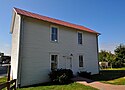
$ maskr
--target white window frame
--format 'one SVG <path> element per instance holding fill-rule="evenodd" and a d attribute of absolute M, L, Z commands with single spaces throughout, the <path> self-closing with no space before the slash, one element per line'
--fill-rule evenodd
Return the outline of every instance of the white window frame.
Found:
<path fill-rule="evenodd" d="M 53 53 L 51 53 L 50 56 L 50 70 L 52 70 L 51 67 L 51 61 L 52 63 L 51 56 L 53 55 L 57 55 L 57 70 L 59 66 L 59 54 Z"/>
<path fill-rule="evenodd" d="M 79 31 L 77 33 L 77 41 L 78 45 L 83 45 L 83 32 Z M 78 34 L 81 33 L 82 35 L 82 44 L 79 43 L 79 39 Z"/>
<path fill-rule="evenodd" d="M 54 25 L 50 25 L 50 40 L 51 42 L 55 42 L 55 43 L 59 42 L 59 27 Z M 57 28 L 57 41 L 52 41 L 52 35 L 51 37 L 52 33 L 52 27 Z"/>

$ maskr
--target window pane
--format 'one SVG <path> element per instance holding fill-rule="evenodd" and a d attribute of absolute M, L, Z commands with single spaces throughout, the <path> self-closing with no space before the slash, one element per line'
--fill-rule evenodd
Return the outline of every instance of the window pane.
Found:
<path fill-rule="evenodd" d="M 55 64 L 57 61 L 57 55 L 54 55 L 55 57 L 54 56 L 55 60 Z"/>
<path fill-rule="evenodd" d="M 52 35 L 54 32 L 54 27 L 52 27 Z"/>
<path fill-rule="evenodd" d="M 54 41 L 54 36 L 55 35 L 51 34 L 51 40 Z"/>
<path fill-rule="evenodd" d="M 83 67 L 83 56 L 81 54 L 79 57 L 79 67 Z"/>
<path fill-rule="evenodd" d="M 54 55 L 51 55 L 51 60 L 54 61 Z"/>
<path fill-rule="evenodd" d="M 51 36 L 51 40 L 53 41 L 57 41 L 58 35 L 58 29 L 54 27 L 50 28 L 52 29 Z"/>
<path fill-rule="evenodd" d="M 58 59 L 57 61 L 58 57 L 57 55 L 51 55 L 51 70 L 53 70 L 57 69 L 57 67 L 58 61 L 57 63 Z"/>
<path fill-rule="evenodd" d="M 82 44 L 82 33 L 78 33 L 78 44 Z"/>
<path fill-rule="evenodd" d="M 55 63 L 51 63 L 51 70 L 53 70 L 57 69 L 57 65 Z"/>
<path fill-rule="evenodd" d="M 55 35 L 55 39 L 57 42 L 57 37 L 58 35 L 57 30 L 56 28 Z"/>

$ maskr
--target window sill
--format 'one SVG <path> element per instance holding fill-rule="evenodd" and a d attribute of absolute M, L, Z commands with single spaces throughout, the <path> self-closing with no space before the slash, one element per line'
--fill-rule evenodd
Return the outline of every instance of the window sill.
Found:
<path fill-rule="evenodd" d="M 78 46 L 83 46 L 85 44 L 78 44 Z"/>
<path fill-rule="evenodd" d="M 85 67 L 79 67 L 79 71 L 85 71 Z"/>
<path fill-rule="evenodd" d="M 60 43 L 57 41 L 49 41 L 52 43 Z"/>

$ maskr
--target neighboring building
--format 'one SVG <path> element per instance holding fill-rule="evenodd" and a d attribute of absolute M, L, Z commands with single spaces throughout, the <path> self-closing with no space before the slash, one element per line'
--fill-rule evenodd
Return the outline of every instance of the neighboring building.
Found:
<path fill-rule="evenodd" d="M 98 35 L 100 34 L 90 29 L 83 26 L 78 25 L 55 19 L 40 15 L 36 14 L 23 10 L 15 8 L 14 8 L 11 28 L 12 38 L 12 42 L 11 63 L 11 75 L 13 79 L 17 79 L 17 84 L 20 86 L 25 86 L 49 81 L 48 73 L 53 69 L 62 68 L 71 69 L 73 72 L 76 76 L 78 71 L 87 71 L 93 73 L 91 74 L 96 74 L 99 72 L 98 57 Z"/>
<path fill-rule="evenodd" d="M 5 56 L 3 55 L 5 54 L 0 52 L 0 67 L 2 64 L 2 56 Z"/>
<path fill-rule="evenodd" d="M 11 60 L 11 57 L 9 56 L 3 56 L 1 58 L 2 60 L 2 64 L 10 64 Z"/>
<path fill-rule="evenodd" d="M 2 64 L 2 59 L 0 55 L 0 67 Z"/>
<path fill-rule="evenodd" d="M 5 64 L 7 65 L 10 64 L 11 60 L 11 57 L 9 56 L 4 55 L 4 53 L 0 53 L 0 65 Z"/>
<path fill-rule="evenodd" d="M 107 68 L 109 67 L 109 63 L 107 62 L 99 62 L 99 65 L 100 69 Z"/>

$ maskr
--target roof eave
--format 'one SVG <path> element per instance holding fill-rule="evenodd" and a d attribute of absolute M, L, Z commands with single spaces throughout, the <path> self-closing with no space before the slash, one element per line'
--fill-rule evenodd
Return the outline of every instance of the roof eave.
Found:
<path fill-rule="evenodd" d="M 13 8 L 12 16 L 11 27 L 10 32 L 12 35 L 13 31 L 14 25 L 16 13 L 17 13 L 15 9 Z"/>

